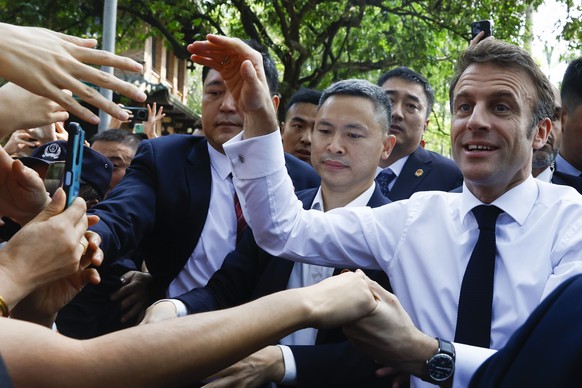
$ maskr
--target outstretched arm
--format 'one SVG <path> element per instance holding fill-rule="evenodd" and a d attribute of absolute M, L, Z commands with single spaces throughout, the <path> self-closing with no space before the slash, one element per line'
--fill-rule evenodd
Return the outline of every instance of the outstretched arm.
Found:
<path fill-rule="evenodd" d="M 98 91 L 82 82 L 81 80 L 116 91 L 138 101 L 145 101 L 146 95 L 134 86 L 111 75 L 88 65 L 109 66 L 130 71 L 142 72 L 142 66 L 133 60 L 104 51 L 92 49 L 97 43 L 95 39 L 82 39 L 41 28 L 17 26 L 0 22 L 0 76 L 34 93 L 51 99 L 67 110 L 84 120 L 96 124 L 100 119 L 88 109 L 83 107 L 70 95 L 62 91 L 66 88 L 85 101 L 123 120 L 127 118 L 127 113 L 111 101 L 104 98 Z"/>
<path fill-rule="evenodd" d="M 360 271 L 333 277 L 311 287 L 283 291 L 231 309 L 194 315 L 149 325 L 142 325 L 86 341 L 77 341 L 61 336 L 41 327 L 14 320 L 0 319 L 0 340 L 3 356 L 10 375 L 16 385 L 29 386 L 39 386 L 48 383 L 55 386 L 125 386 L 129 384 L 143 386 L 173 385 L 199 380 L 235 362 L 272 341 L 300 328 L 310 326 L 323 328 L 340 326 L 370 313 L 377 305 L 364 274 Z"/>

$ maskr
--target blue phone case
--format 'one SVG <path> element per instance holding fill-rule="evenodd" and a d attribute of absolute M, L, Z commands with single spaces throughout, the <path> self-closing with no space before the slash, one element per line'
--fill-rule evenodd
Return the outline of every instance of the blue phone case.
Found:
<path fill-rule="evenodd" d="M 65 163 L 65 169 L 63 187 L 66 194 L 66 207 L 70 206 L 79 193 L 83 154 L 83 148 L 85 136 L 85 132 L 78 123 L 72 122 L 68 125 L 67 157 Z"/>

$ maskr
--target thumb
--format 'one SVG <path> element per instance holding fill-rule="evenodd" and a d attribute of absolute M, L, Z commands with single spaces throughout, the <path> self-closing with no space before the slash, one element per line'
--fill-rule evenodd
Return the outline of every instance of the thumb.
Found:
<path fill-rule="evenodd" d="M 65 204 L 65 200 L 66 198 L 64 190 L 62 188 L 58 188 L 48 205 L 41 211 L 35 219 L 35 221 L 44 221 L 54 216 L 60 214 L 64 210 Z"/>

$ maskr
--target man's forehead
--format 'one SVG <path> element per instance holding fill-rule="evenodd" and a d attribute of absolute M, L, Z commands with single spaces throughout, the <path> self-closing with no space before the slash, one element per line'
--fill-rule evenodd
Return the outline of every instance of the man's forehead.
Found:
<path fill-rule="evenodd" d="M 387 95 L 413 99 L 419 101 L 426 101 L 426 95 L 423 86 L 416 82 L 399 77 L 391 77 L 385 81 L 381 87 L 383 88 Z"/>
<path fill-rule="evenodd" d="M 286 112 L 286 120 L 291 120 L 295 118 L 301 118 L 305 120 L 314 120 L 316 116 L 317 112 L 317 105 L 307 102 L 297 102 L 292 105 Z"/>
<path fill-rule="evenodd" d="M 202 86 L 219 85 L 223 85 L 224 81 L 222 77 L 219 72 L 213 69 L 210 69 L 204 81 L 204 85 Z"/>

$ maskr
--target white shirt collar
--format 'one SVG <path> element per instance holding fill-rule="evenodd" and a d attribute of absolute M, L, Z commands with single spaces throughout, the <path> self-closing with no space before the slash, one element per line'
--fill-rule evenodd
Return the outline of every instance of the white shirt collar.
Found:
<path fill-rule="evenodd" d="M 376 175 L 377 175 L 382 171 L 389 169 L 394 173 L 396 177 L 398 177 L 402 171 L 403 167 L 410 155 L 408 155 L 398 160 L 389 166 L 385 168 L 378 166 L 376 170 Z"/>
<path fill-rule="evenodd" d="M 368 203 L 374 192 L 375 187 L 376 185 L 374 181 L 373 184 L 365 191 L 345 206 L 346 207 L 356 207 L 367 206 Z M 323 204 L 323 199 L 321 190 L 321 186 L 320 186 L 314 199 L 312 204 L 311 209 L 317 209 L 315 210 L 325 211 Z"/>
<path fill-rule="evenodd" d="M 525 181 L 511 189 L 495 200 L 492 204 L 498 207 L 521 225 L 523 225 L 534 205 L 535 201 L 539 194 L 538 181 L 530 175 Z M 484 204 L 467 189 L 466 183 L 463 183 L 463 191 L 461 195 L 460 216 L 464 223 L 466 215 L 475 207 Z"/>
<path fill-rule="evenodd" d="M 551 180 L 553 176 L 552 168 L 548 167 L 539 174 L 535 178 L 548 183 L 551 183 Z"/>
<path fill-rule="evenodd" d="M 210 162 L 211 166 L 222 180 L 226 179 L 230 175 L 232 171 L 230 162 L 228 158 L 225 154 L 221 153 L 215 149 L 208 142 L 207 145 L 210 158 Z"/>

